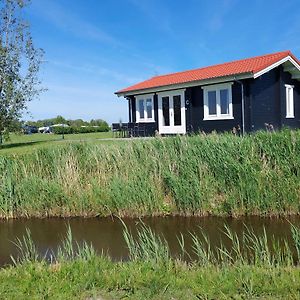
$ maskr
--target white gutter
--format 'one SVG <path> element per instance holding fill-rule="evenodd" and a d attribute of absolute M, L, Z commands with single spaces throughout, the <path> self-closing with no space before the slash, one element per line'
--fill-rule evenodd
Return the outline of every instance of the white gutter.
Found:
<path fill-rule="evenodd" d="M 123 96 L 124 97 L 136 95 L 140 95 L 144 94 L 153 93 L 164 91 L 174 90 L 186 88 L 190 87 L 207 85 L 211 84 L 215 84 L 229 81 L 233 81 L 250 78 L 253 78 L 253 73 L 244 73 L 242 74 L 234 75 L 208 79 L 202 80 L 193 81 L 189 82 L 176 84 L 157 87 L 146 89 L 135 90 L 126 92 L 119 92 L 121 93 L 116 92 L 115 94 L 119 97 Z"/>

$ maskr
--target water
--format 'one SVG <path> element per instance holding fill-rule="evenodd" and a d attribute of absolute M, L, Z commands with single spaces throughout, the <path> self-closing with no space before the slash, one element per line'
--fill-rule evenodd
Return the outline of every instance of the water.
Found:
<path fill-rule="evenodd" d="M 60 242 L 64 237 L 69 223 L 75 240 L 79 242 L 86 241 L 93 244 L 94 248 L 100 253 L 103 252 L 108 254 L 115 260 L 128 259 L 128 254 L 122 232 L 123 228 L 121 222 L 116 218 L 93 218 L 89 219 L 81 218 L 64 219 L 60 218 L 53 218 L 51 219 L 27 219 L 0 221 L 0 264 L 1 266 L 11 263 L 10 255 L 17 256 L 18 252 L 13 242 L 17 237 L 21 237 L 25 234 L 26 228 L 30 229 L 33 239 L 41 253 L 44 254 L 50 249 L 56 249 Z M 179 255 L 180 251 L 177 238 L 182 233 L 186 239 L 185 247 L 191 255 L 192 254 L 191 243 L 189 232 L 200 234 L 200 227 L 209 236 L 212 246 L 215 247 L 220 245 L 220 241 L 228 246 L 228 240 L 222 232 L 226 223 L 230 229 L 239 234 L 244 230 L 244 225 L 253 228 L 254 232 L 258 234 L 262 234 L 264 226 L 268 235 L 273 235 L 279 239 L 287 239 L 291 244 L 290 222 L 300 227 L 300 217 L 294 217 L 286 219 L 272 218 L 251 217 L 235 219 L 231 218 L 211 217 L 152 217 L 141 219 L 147 224 L 157 233 L 164 236 L 168 242 L 172 256 Z M 139 219 L 124 219 L 125 223 L 134 233 L 140 221 Z"/>

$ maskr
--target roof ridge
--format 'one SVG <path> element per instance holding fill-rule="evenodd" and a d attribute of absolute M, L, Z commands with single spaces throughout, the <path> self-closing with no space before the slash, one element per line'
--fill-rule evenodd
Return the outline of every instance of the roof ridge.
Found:
<path fill-rule="evenodd" d="M 166 77 L 172 75 L 183 74 L 189 72 L 201 70 L 208 68 L 217 67 L 228 64 L 231 64 L 239 62 L 244 61 L 255 59 L 259 59 L 260 58 L 273 56 L 286 53 L 290 55 L 292 51 L 288 50 L 284 50 L 286 51 L 281 51 L 273 53 L 271 53 L 263 55 L 255 56 L 242 59 L 235 60 L 217 64 L 215 64 L 203 67 L 193 69 L 165 74 L 154 76 L 150 78 L 147 80 L 146 81 L 156 78 Z"/>

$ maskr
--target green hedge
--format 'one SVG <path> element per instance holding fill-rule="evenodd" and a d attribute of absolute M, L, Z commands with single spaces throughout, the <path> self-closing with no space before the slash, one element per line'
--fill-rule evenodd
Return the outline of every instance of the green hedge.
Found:
<path fill-rule="evenodd" d="M 110 128 L 108 124 L 103 124 L 103 125 L 95 127 L 90 126 L 88 127 L 72 127 L 74 126 L 66 127 L 53 127 L 53 133 L 58 134 L 73 134 L 86 133 L 103 132 L 107 132 L 111 129 Z"/>

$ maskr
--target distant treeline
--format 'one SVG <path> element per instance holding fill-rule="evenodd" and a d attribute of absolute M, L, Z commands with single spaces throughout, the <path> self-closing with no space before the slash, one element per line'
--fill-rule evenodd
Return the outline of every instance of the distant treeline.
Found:
<path fill-rule="evenodd" d="M 107 122 L 101 119 L 91 119 L 90 121 L 86 121 L 81 119 L 66 119 L 62 116 L 58 116 L 50 119 L 46 119 L 34 121 L 30 121 L 26 122 L 26 125 L 30 126 L 34 126 L 38 128 L 41 127 L 46 127 L 58 124 L 64 124 L 69 126 L 71 127 L 57 127 L 54 129 L 54 133 L 58 133 L 59 134 L 63 132 L 66 133 L 78 133 L 95 132 L 99 132 L 99 131 L 103 132 L 111 130 Z"/>
<path fill-rule="evenodd" d="M 40 120 L 34 121 L 27 121 L 26 124 L 30 126 L 34 126 L 39 127 L 49 126 L 57 124 L 66 124 L 70 126 L 78 127 L 85 126 L 100 126 L 104 124 L 108 126 L 109 127 L 108 123 L 105 121 L 101 119 L 91 119 L 90 121 L 86 121 L 81 119 L 73 119 L 75 120 L 70 119 L 66 119 L 62 116 L 58 116 L 54 118 Z"/>

